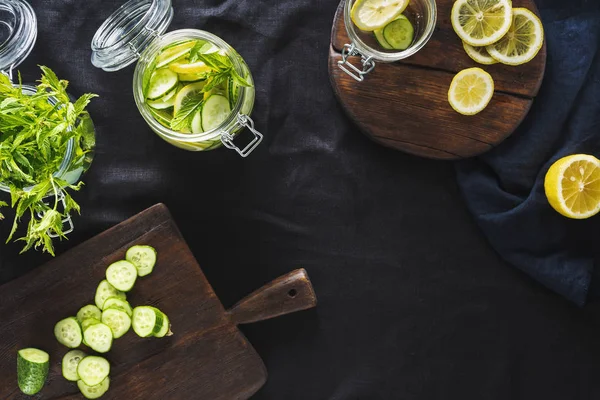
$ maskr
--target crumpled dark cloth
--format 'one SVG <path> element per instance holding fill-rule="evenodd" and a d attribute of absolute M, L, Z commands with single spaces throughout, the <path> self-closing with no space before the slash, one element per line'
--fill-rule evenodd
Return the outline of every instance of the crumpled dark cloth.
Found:
<path fill-rule="evenodd" d="M 544 193 L 544 177 L 551 164 L 563 156 L 575 153 L 582 153 L 600 156 L 600 56 L 598 52 L 600 44 L 600 2 L 593 0 L 573 2 L 539 0 L 537 4 L 540 10 L 545 31 L 548 55 L 545 75 L 541 89 L 527 117 L 513 135 L 495 149 L 480 157 L 457 163 L 458 181 L 469 208 L 492 245 L 504 259 L 522 270 L 544 285 L 579 305 L 587 301 L 590 284 L 595 281 L 594 268 L 600 249 L 600 216 L 584 220 L 571 220 L 563 217 L 550 208 Z"/>

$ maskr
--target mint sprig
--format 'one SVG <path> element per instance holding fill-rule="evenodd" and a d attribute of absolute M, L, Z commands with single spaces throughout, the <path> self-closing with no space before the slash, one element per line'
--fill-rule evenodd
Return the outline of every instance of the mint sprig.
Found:
<path fill-rule="evenodd" d="M 13 239 L 22 218 L 29 217 L 26 234 L 17 240 L 25 242 L 23 252 L 35 247 L 54 255 L 54 248 L 50 234 L 65 238 L 62 220 L 71 212 L 80 212 L 80 208 L 67 190 L 79 190 L 84 183 L 71 184 L 55 176 L 63 163 L 70 141 L 74 143 L 72 160 L 66 171 L 71 171 L 81 167 L 85 156 L 94 145 L 94 135 L 89 125 L 91 122 L 85 109 L 95 94 L 85 94 L 72 103 L 66 91 L 69 82 L 60 80 L 52 70 L 41 65 L 42 76 L 34 94 L 30 95 L 23 92 L 20 76 L 18 85 L 14 86 L 6 76 L 0 74 L 0 182 L 10 188 L 11 206 L 16 212 L 8 242 Z M 8 207 L 7 202 L 0 202 L 0 207 Z M 57 104 L 51 104 L 48 99 L 53 99 Z M 59 205 L 64 202 L 64 207 L 59 211 Z"/>

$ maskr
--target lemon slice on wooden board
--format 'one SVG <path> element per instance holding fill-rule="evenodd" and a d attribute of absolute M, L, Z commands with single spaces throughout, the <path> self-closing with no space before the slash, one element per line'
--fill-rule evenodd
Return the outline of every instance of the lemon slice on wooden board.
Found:
<path fill-rule="evenodd" d="M 593 156 L 584 154 L 575 154 L 558 159 L 549 169 L 545 176 L 544 187 L 547 198 L 551 206 L 558 212 L 564 216 L 575 219 L 586 219 L 600 212 L 600 160 Z"/>
<path fill-rule="evenodd" d="M 470 58 L 478 63 L 485 65 L 491 65 L 499 62 L 488 54 L 486 47 L 475 47 L 468 44 L 464 42 L 462 42 L 464 50 Z"/>
<path fill-rule="evenodd" d="M 512 23 L 506 35 L 497 42 L 486 47 L 489 54 L 499 62 L 510 65 L 520 65 L 531 61 L 537 54 L 543 45 L 544 35 L 543 27 L 539 18 L 532 12 L 525 8 L 514 8 L 513 11 Z"/>
<path fill-rule="evenodd" d="M 512 22 L 512 4 L 511 0 L 457 0 L 453 6 L 451 14 L 451 21 L 453 28 L 459 37 L 465 42 L 473 46 L 485 46 L 493 44 L 502 38 L 508 31 Z"/>
<path fill-rule="evenodd" d="M 465 115 L 473 115 L 483 111 L 493 96 L 494 90 L 494 82 L 490 74 L 478 67 L 461 70 L 452 80 L 448 93 L 448 100 L 453 109 L 459 113 Z"/>
<path fill-rule="evenodd" d="M 408 6 L 409 0 L 357 0 L 352 7 L 351 12 L 351 19 L 358 28 L 364 31 L 373 31 L 382 28 L 401 14 Z"/>

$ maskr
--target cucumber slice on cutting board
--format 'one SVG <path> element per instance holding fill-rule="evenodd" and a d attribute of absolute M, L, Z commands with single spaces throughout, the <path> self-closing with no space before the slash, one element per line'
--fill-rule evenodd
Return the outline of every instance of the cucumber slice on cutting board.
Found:
<path fill-rule="evenodd" d="M 113 286 L 106 280 L 103 280 L 99 285 L 96 291 L 95 299 L 95 303 L 98 308 L 102 310 L 102 308 L 106 300 L 110 297 L 115 297 L 120 298 L 124 300 L 126 299 L 126 294 L 118 290 Z"/>
<path fill-rule="evenodd" d="M 173 72 L 168 68 L 162 68 L 154 71 L 151 76 L 149 81 L 147 97 L 151 100 L 156 100 L 163 96 L 176 87 L 179 81 L 177 73 Z"/>
<path fill-rule="evenodd" d="M 17 375 L 18 385 L 21 391 L 28 395 L 33 395 L 39 392 L 43 387 L 47 379 L 49 368 L 49 354 L 39 349 L 31 348 L 27 348 L 18 351 L 17 358 Z"/>
<path fill-rule="evenodd" d="M 62 344 L 70 348 L 76 348 L 81 344 L 82 340 L 82 335 L 81 328 L 77 319 L 73 317 L 69 317 L 60 321 L 55 325 L 54 332 L 56 339 Z"/>
<path fill-rule="evenodd" d="M 107 376 L 100 384 L 93 386 L 89 386 L 84 383 L 83 380 L 78 380 L 77 383 L 79 389 L 83 396 L 87 399 L 97 399 L 101 397 L 109 390 L 110 384 L 110 377 Z"/>
<path fill-rule="evenodd" d="M 104 310 L 111 309 L 115 309 L 120 310 L 126 312 L 129 317 L 132 317 L 132 311 L 133 311 L 129 303 L 125 300 L 119 299 L 121 298 L 111 297 L 106 300 L 103 307 Z"/>
<path fill-rule="evenodd" d="M 226 96 L 218 95 L 211 95 L 205 102 L 202 108 L 202 127 L 204 131 L 208 131 L 217 127 L 228 118 L 231 113 L 229 101 Z"/>
<path fill-rule="evenodd" d="M 79 310 L 77 314 L 77 319 L 80 324 L 85 320 L 90 318 L 99 319 L 101 318 L 101 311 L 97 306 L 93 305 L 86 305 Z"/>
<path fill-rule="evenodd" d="M 122 260 L 114 263 L 109 266 L 106 271 L 106 276 L 107 280 L 112 286 L 118 290 L 126 292 L 132 289 L 138 276 L 138 272 L 135 266 L 130 261 Z"/>
<path fill-rule="evenodd" d="M 156 334 L 154 334 L 155 337 L 160 338 L 167 336 L 172 336 L 173 334 L 170 328 L 171 327 L 169 318 L 168 318 L 166 314 L 162 313 L 163 315 L 162 327 L 160 329 Z"/>
<path fill-rule="evenodd" d="M 126 260 L 132 263 L 136 268 L 139 276 L 142 277 L 147 275 L 151 273 L 156 263 L 157 256 L 157 252 L 153 247 L 145 245 L 137 245 L 130 248 L 126 253 Z M 192 133 L 199 133 L 194 131 L 194 121 L 197 117 L 195 115 L 192 124 Z"/>
<path fill-rule="evenodd" d="M 401 50 L 405 50 L 412 44 L 414 36 L 414 28 L 410 21 L 405 16 L 401 15 L 399 17 L 388 24 L 383 29 L 383 36 L 386 42 L 394 49 Z"/>
<path fill-rule="evenodd" d="M 64 378 L 70 381 L 78 381 L 79 377 L 77 373 L 77 368 L 81 360 L 87 356 L 83 351 L 79 350 L 71 350 L 64 355 L 62 362 L 62 374 Z"/>
<path fill-rule="evenodd" d="M 108 308 L 103 311 L 102 316 L 102 323 L 108 326 L 112 332 L 114 340 L 115 339 L 119 338 L 128 332 L 131 326 L 131 319 L 128 314 L 124 311 L 118 309 L 114 309 Z"/>
<path fill-rule="evenodd" d="M 113 340 L 113 333 L 110 327 L 103 323 L 99 322 L 95 322 L 85 328 L 83 334 L 86 345 L 95 351 L 99 353 L 106 353 L 111 349 Z"/>
<path fill-rule="evenodd" d="M 101 383 L 110 373 L 110 364 L 105 358 L 97 356 L 87 356 L 80 361 L 77 369 L 77 373 L 80 379 L 88 386 L 95 386 Z"/>
<path fill-rule="evenodd" d="M 141 337 L 149 337 L 158 334 L 163 329 L 164 315 L 161 311 L 156 308 L 148 306 L 138 306 L 140 307 L 135 307 L 133 311 L 132 326 L 136 334 Z"/>

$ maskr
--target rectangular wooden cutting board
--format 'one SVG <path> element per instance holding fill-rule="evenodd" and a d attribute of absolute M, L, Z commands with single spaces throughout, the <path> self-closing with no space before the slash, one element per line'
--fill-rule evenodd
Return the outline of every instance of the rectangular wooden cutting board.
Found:
<path fill-rule="evenodd" d="M 239 307 L 226 311 L 215 294 L 177 228 L 165 206 L 159 204 L 99 235 L 26 275 L 0 287 L 0 399 L 28 399 L 18 389 L 16 375 L 16 356 L 19 349 L 27 347 L 39 348 L 50 353 L 50 373 L 45 388 L 35 397 L 39 399 L 82 399 L 76 385 L 62 378 L 60 363 L 67 349 L 55 340 L 53 332 L 55 322 L 75 314 L 82 305 L 94 303 L 95 290 L 109 264 L 124 258 L 126 249 L 135 244 L 148 244 L 156 248 L 158 255 L 157 264 L 152 274 L 137 281 L 128 298 L 132 306 L 151 305 L 158 307 L 170 317 L 174 335 L 163 339 L 141 338 L 131 331 L 121 338 L 114 341 L 112 350 L 104 355 L 112 365 L 110 390 L 102 399 L 161 399 L 196 399 L 247 399 L 264 384 L 267 374 L 262 360 L 235 324 L 251 322 L 314 306 L 317 301 L 304 271 L 296 271 L 292 279 L 280 279 L 258 291 Z M 275 300 L 275 308 L 261 311 L 270 300 Z"/>

